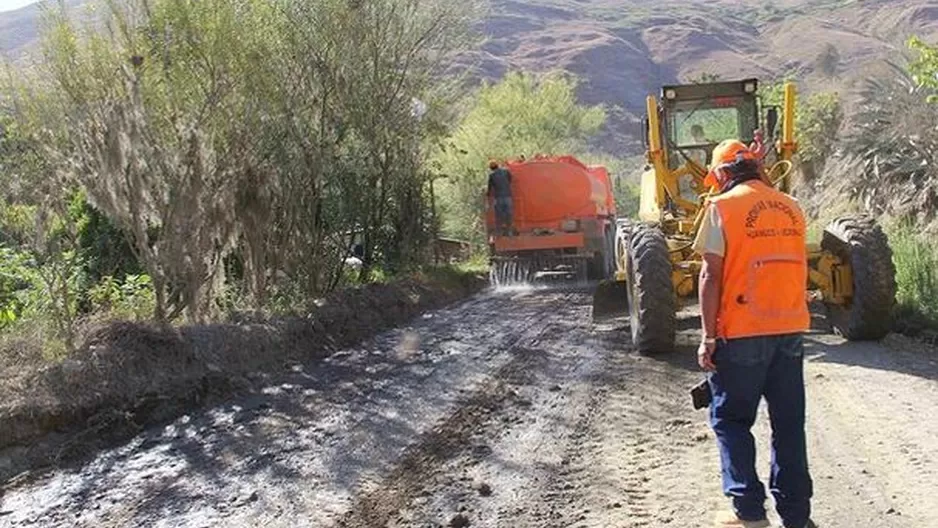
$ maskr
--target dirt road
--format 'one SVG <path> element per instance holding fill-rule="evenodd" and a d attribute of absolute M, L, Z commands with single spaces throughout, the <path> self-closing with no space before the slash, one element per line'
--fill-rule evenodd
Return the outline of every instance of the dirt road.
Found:
<path fill-rule="evenodd" d="M 716 448 L 703 411 L 692 411 L 686 390 L 701 378 L 689 345 L 669 357 L 643 358 L 627 350 L 627 324 L 620 320 L 596 326 L 591 322 L 588 291 L 516 290 L 484 294 L 313 365 L 296 365 L 261 393 L 179 420 L 164 428 L 149 431 L 123 447 L 102 454 L 81 469 L 56 471 L 33 483 L 6 490 L 0 504 L 1 526 L 370 527 L 472 526 L 477 527 L 705 527 L 724 500 L 720 496 Z M 816 491 L 815 518 L 820 527 L 932 528 L 938 524 L 938 355 L 875 344 L 848 344 L 820 332 L 810 337 L 808 369 L 809 446 Z M 767 421 L 763 411 L 758 427 L 761 473 L 767 467 Z M 682 343 L 695 340 L 697 321 L 689 311 L 682 317 Z"/>

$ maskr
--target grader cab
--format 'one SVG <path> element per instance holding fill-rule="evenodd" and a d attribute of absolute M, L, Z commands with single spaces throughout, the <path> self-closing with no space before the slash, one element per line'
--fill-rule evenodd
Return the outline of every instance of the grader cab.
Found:
<path fill-rule="evenodd" d="M 670 352 L 674 348 L 679 306 L 684 299 L 696 297 L 702 259 L 692 248 L 708 198 L 717 192 L 704 184 L 713 148 L 724 139 L 738 139 L 748 144 L 764 145 L 764 181 L 789 194 L 796 150 L 794 119 L 796 93 L 794 84 L 785 84 L 781 117 L 778 108 L 764 105 L 759 94 L 758 79 L 745 79 L 737 81 L 662 87 L 660 101 L 649 95 L 643 129 L 647 163 L 641 178 L 641 200 L 638 220 L 620 218 L 617 222 L 614 278 L 601 282 L 594 296 L 593 315 L 596 319 L 628 313 L 633 344 L 642 353 Z M 834 331 L 851 340 L 880 339 L 890 330 L 896 289 L 895 270 L 887 238 L 874 219 L 861 215 L 846 215 L 829 223 L 820 242 L 808 246 L 809 276 L 805 298 L 823 301 Z M 781 120 L 780 135 L 776 130 Z"/>

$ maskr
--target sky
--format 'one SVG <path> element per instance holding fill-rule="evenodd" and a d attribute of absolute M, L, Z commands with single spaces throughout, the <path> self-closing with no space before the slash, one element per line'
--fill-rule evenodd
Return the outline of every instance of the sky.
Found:
<path fill-rule="evenodd" d="M 38 0 L 0 0 L 0 12 L 14 10 L 36 2 Z"/>

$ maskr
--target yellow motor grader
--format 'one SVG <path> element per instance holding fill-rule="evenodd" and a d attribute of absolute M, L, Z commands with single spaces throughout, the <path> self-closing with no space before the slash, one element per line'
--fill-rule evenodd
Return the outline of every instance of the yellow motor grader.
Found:
<path fill-rule="evenodd" d="M 667 86 L 661 88 L 660 101 L 653 96 L 647 97 L 647 114 L 643 121 L 643 138 L 646 148 L 647 163 L 642 175 L 639 219 L 618 219 L 616 228 L 615 277 L 600 283 L 593 300 L 593 315 L 596 319 L 628 313 L 633 345 L 642 353 L 668 352 L 674 349 L 679 306 L 683 299 L 696 297 L 702 258 L 691 249 L 707 202 L 713 191 L 703 184 L 713 148 L 723 139 L 738 139 L 747 144 L 757 141 L 765 145 L 763 178 L 782 192 L 790 193 L 796 146 L 794 121 L 796 93 L 794 84 L 785 84 L 780 137 L 776 135 L 780 108 L 763 104 L 757 78 L 736 81 Z M 864 215 L 845 215 L 827 225 L 821 241 L 808 247 L 809 275 L 805 298 L 820 301 L 826 306 L 829 320 L 835 331 L 849 340 L 873 340 L 883 338 L 891 327 L 896 290 L 895 270 L 887 238 L 874 219 Z"/>

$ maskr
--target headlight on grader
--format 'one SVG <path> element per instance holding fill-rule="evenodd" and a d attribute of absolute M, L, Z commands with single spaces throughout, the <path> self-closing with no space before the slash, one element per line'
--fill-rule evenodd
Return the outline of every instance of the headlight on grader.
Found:
<path fill-rule="evenodd" d="M 561 224 L 561 230 L 568 233 L 572 232 L 576 232 L 580 230 L 580 224 L 579 220 L 564 220 Z"/>

